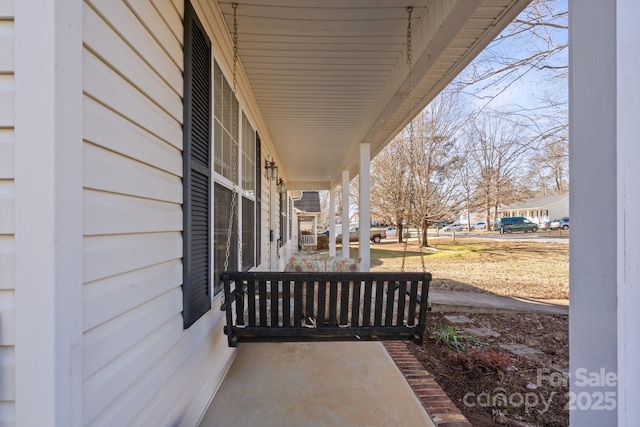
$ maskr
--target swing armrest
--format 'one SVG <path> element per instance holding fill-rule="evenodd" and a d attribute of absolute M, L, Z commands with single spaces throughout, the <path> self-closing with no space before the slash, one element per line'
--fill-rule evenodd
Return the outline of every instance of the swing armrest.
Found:
<path fill-rule="evenodd" d="M 223 292 L 223 300 L 220 306 L 220 311 L 225 311 L 231 308 L 231 306 L 235 301 L 237 295 L 246 292 L 247 284 L 243 281 L 241 288 L 236 287 L 236 282 L 232 280 L 231 284 L 235 287 L 229 295 L 227 298 Z"/>

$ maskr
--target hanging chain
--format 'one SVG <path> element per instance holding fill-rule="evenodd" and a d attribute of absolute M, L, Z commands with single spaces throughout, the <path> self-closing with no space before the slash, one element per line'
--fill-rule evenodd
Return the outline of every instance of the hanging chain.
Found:
<path fill-rule="evenodd" d="M 409 89 L 410 111 L 410 121 L 409 125 L 410 137 L 410 141 L 413 143 L 415 137 L 415 133 L 413 120 L 414 112 L 413 84 L 413 69 L 412 46 L 412 7 L 407 7 L 408 16 L 407 33 L 407 61 L 409 69 Z"/>
<path fill-rule="evenodd" d="M 232 137 L 232 166 L 231 175 L 232 187 L 235 185 L 235 180 L 238 179 L 237 174 L 237 161 L 239 140 L 238 135 L 238 105 L 236 97 L 237 83 L 238 40 L 237 8 L 238 4 L 232 3 L 233 11 L 233 89 L 232 87 L 233 96 L 231 100 L 232 104 L 232 127 L 231 131 Z M 230 215 L 228 227 L 224 266 L 224 271 L 228 271 L 230 252 L 231 240 L 233 229 L 233 225 L 237 215 L 237 193 L 240 187 L 238 184 L 238 188 L 232 188 L 232 197 L 230 211 Z M 237 236 L 237 243 L 238 265 L 242 266 L 242 249 L 240 236 Z"/>
<path fill-rule="evenodd" d="M 233 92 L 235 96 L 236 91 L 237 81 L 237 70 L 238 48 L 238 34 L 237 11 L 238 3 L 232 3 L 233 11 Z"/>
<path fill-rule="evenodd" d="M 407 7 L 406 9 L 408 13 L 407 34 L 406 48 L 407 56 L 407 63 L 409 67 L 409 86 L 410 108 L 410 115 L 411 119 L 409 125 L 410 136 L 409 137 L 412 145 L 414 137 L 413 122 L 413 110 L 412 87 L 412 22 L 411 18 L 412 12 L 412 7 Z M 406 259 L 408 248 L 408 241 L 410 234 L 408 233 L 404 242 L 402 259 L 401 272 L 404 272 Z M 410 215 L 413 205 L 414 192 L 413 178 L 411 178 L 409 205 L 409 211 L 406 215 Z"/>
<path fill-rule="evenodd" d="M 408 14 L 407 31 L 407 44 L 406 48 L 407 54 L 407 62 L 409 69 L 409 84 L 410 116 L 409 129 L 410 148 L 413 149 L 415 136 L 415 132 L 413 120 L 414 116 L 413 78 L 412 38 L 412 14 L 413 8 L 409 6 L 406 9 Z M 414 201 L 416 194 L 415 176 L 410 176 L 410 185 L 409 189 L 410 193 L 409 206 L 409 215 L 414 207 Z M 419 237 L 419 244 L 421 263 L 423 272 L 426 272 L 426 266 L 423 251 L 423 242 L 421 234 Z M 404 272 L 408 246 L 408 236 L 404 243 L 401 271 Z M 419 232 L 423 232 L 418 228 Z"/>
<path fill-rule="evenodd" d="M 409 5 L 406 9 L 408 13 L 407 36 L 407 61 L 409 68 L 410 74 L 412 71 L 412 9 Z M 410 78 L 410 84 L 412 83 Z"/>

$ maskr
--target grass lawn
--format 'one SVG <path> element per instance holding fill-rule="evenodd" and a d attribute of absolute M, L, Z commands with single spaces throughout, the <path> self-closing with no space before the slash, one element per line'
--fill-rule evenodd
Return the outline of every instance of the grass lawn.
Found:
<path fill-rule="evenodd" d="M 405 271 L 422 271 L 421 258 L 424 259 L 425 269 L 433 275 L 432 289 L 461 290 L 471 292 L 489 292 L 501 295 L 529 298 L 554 299 L 568 298 L 569 286 L 569 242 L 542 242 L 534 239 L 523 241 L 470 238 L 458 239 L 454 242 L 449 238 L 442 237 L 429 239 L 430 247 L 423 249 L 422 254 L 416 241 L 412 239 L 407 247 L 407 255 L 405 261 Z M 371 271 L 397 271 L 401 269 L 404 250 L 404 245 L 388 239 L 379 244 L 371 244 Z M 357 257 L 357 247 L 351 247 L 352 256 Z"/>

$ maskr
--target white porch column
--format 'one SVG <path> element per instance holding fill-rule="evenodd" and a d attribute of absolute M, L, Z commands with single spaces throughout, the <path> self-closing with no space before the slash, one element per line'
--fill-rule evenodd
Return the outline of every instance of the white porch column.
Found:
<path fill-rule="evenodd" d="M 350 216 L 349 207 L 349 170 L 343 170 L 342 173 L 342 232 L 341 230 L 342 238 L 342 258 L 349 258 L 349 214 Z"/>
<path fill-rule="evenodd" d="M 15 423 L 20 426 L 80 426 L 82 410 L 82 357 L 81 350 L 82 328 L 82 186 L 82 14 L 83 2 L 79 0 L 15 0 L 15 299 Z"/>
<path fill-rule="evenodd" d="M 617 177 L 617 242 L 618 316 L 617 327 L 618 401 L 618 425 L 627 427 L 640 426 L 640 368 L 637 363 L 640 358 L 640 336 L 637 329 L 640 324 L 640 311 L 637 306 L 640 301 L 640 268 L 638 264 L 640 257 L 640 233 L 637 226 L 637 213 L 640 209 L 640 192 L 637 188 L 637 184 L 640 180 L 640 170 L 637 165 L 640 154 L 640 145 L 637 140 L 640 133 L 640 123 L 637 116 L 637 103 L 640 98 L 640 32 L 636 21 L 640 13 L 640 3 L 636 0 L 618 0 L 616 10 L 616 34 L 617 130 L 617 160 L 618 164 Z"/>
<path fill-rule="evenodd" d="M 570 210 L 571 214 L 570 289 L 570 391 L 575 398 L 576 408 L 569 413 L 571 426 L 640 426 L 640 376 L 637 361 L 640 356 L 640 341 L 637 333 L 640 317 L 638 308 L 640 274 L 637 261 L 640 257 L 640 233 L 635 225 L 640 199 L 636 184 L 640 178 L 636 162 L 640 153 L 637 142 L 640 129 L 637 119 L 637 100 L 640 96 L 640 87 L 638 79 L 640 40 L 636 19 L 640 10 L 636 0 L 619 0 L 608 2 L 596 0 L 570 0 L 570 143 L 571 179 Z M 594 233 L 592 224 L 602 222 L 603 218 L 614 219 L 616 226 L 608 232 Z M 598 387 L 583 381 L 587 374 L 606 383 Z M 617 375 L 617 383 L 602 376 L 602 371 Z M 601 410 L 592 406 L 601 395 L 605 398 Z"/>
<path fill-rule="evenodd" d="M 362 143 L 360 146 L 360 159 L 359 182 L 359 255 L 361 259 L 360 266 L 360 271 L 366 272 L 370 271 L 370 230 L 371 226 L 370 185 L 370 143 Z"/>
<path fill-rule="evenodd" d="M 335 193 L 332 189 L 329 192 L 329 254 L 332 258 L 336 256 L 336 242 L 335 235 L 336 237 L 335 222 L 335 214 L 336 206 Z"/>
<path fill-rule="evenodd" d="M 313 232 L 312 237 L 313 235 L 313 245 L 317 245 L 317 236 L 318 222 L 318 218 L 317 216 L 313 216 L 313 229 L 312 227 Z"/>

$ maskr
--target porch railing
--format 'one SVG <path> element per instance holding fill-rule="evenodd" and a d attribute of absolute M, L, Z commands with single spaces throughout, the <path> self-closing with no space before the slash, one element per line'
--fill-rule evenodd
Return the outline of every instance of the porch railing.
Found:
<path fill-rule="evenodd" d="M 300 244 L 302 245 L 309 246 L 316 245 L 317 243 L 317 236 L 312 234 L 311 235 L 305 234 L 299 235 L 300 239 Z"/>
<path fill-rule="evenodd" d="M 429 273 L 406 272 L 400 273 L 378 272 L 225 272 L 221 276 L 224 283 L 225 301 L 221 307 L 226 313 L 227 324 L 225 328 L 229 345 L 234 347 L 240 342 L 279 341 L 359 340 L 413 340 L 421 344 L 425 333 L 428 294 L 431 277 Z"/>

